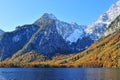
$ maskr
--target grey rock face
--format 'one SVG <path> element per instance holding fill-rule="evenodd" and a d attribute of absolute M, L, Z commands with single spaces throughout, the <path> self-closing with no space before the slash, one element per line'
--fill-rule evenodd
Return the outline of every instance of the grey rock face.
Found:
<path fill-rule="evenodd" d="M 120 16 L 118 16 L 111 24 L 104 33 L 103 36 L 107 36 L 119 30 L 120 30 Z"/>

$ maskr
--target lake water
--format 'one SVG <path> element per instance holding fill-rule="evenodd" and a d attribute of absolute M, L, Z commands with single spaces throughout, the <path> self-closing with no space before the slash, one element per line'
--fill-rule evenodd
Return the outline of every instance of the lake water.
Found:
<path fill-rule="evenodd" d="M 120 80 L 120 69 L 106 69 L 90 68 L 0 68 L 0 80 Z"/>

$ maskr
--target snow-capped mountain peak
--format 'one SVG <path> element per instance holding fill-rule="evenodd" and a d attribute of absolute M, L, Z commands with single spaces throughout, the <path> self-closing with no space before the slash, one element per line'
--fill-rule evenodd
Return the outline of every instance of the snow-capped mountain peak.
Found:
<path fill-rule="evenodd" d="M 57 19 L 52 13 L 48 14 L 50 13 L 44 13 L 42 17 L 42 18 L 47 19 Z"/>
<path fill-rule="evenodd" d="M 78 25 L 78 24 L 74 22 L 75 23 L 70 23 L 64 22 L 59 20 L 52 14 L 45 13 L 45 14 L 33 24 L 40 26 L 41 26 L 42 23 L 47 22 L 49 21 L 47 20 L 54 20 L 55 22 L 55 26 L 57 30 L 58 34 L 60 34 L 64 40 L 71 43 L 76 42 L 77 42 L 77 40 L 83 37 L 84 31 L 85 26 L 81 25 Z"/>
<path fill-rule="evenodd" d="M 112 5 L 109 9 L 109 10 L 104 13 L 98 18 L 96 22 L 90 25 L 87 25 L 89 26 L 85 29 L 86 33 L 91 34 L 92 34 L 92 36 L 96 37 L 96 35 L 99 39 L 109 25 L 116 17 L 120 15 L 120 0 L 117 1 L 117 2 Z"/>
<path fill-rule="evenodd" d="M 43 23 L 48 22 L 48 20 L 57 20 L 57 19 L 53 14 L 45 13 L 44 12 L 43 16 L 33 23 L 34 24 L 38 26 L 39 26 Z"/>

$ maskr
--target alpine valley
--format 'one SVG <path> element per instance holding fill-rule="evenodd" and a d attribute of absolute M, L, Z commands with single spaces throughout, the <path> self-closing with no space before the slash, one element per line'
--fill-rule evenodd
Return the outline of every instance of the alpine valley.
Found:
<path fill-rule="evenodd" d="M 0 63 L 0 67 L 106 67 L 119 68 L 120 66 L 120 15 L 120 0 L 119 0 L 109 8 L 109 10 L 102 14 L 97 20 L 97 21 L 92 24 L 87 26 L 85 25 L 79 25 L 76 23 L 69 23 L 61 21 L 58 19 L 52 14 L 47 13 L 43 14 L 43 16 L 37 20 L 32 24 L 15 27 L 17 28 L 14 31 L 10 32 L 4 32 L 0 29 L 0 58 L 1 62 Z"/>

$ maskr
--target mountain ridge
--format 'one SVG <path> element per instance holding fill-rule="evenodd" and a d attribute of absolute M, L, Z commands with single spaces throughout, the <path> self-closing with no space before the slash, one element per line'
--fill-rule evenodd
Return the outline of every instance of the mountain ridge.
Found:
<path fill-rule="evenodd" d="M 108 10 L 99 17 L 93 24 L 89 25 L 88 26 L 85 31 L 87 32 L 85 33 L 88 33 L 90 35 L 92 39 L 97 40 L 100 38 L 101 38 L 101 37 L 106 29 L 107 29 L 111 22 L 114 21 L 115 18 L 120 15 L 120 0 L 117 1 L 117 2 L 112 5 L 109 9 L 110 10 Z"/>
<path fill-rule="evenodd" d="M 1 60 L 12 57 L 14 55 L 15 57 L 28 52 L 34 51 L 38 53 L 45 54 L 43 55 L 51 56 L 57 54 L 57 53 L 64 54 L 76 53 L 77 52 L 82 51 L 92 44 L 93 42 L 94 41 L 90 39 L 89 36 L 85 35 L 84 28 L 84 26 L 80 26 L 76 24 L 71 24 L 58 20 L 55 16 L 51 14 L 46 13 L 40 18 L 32 24 L 28 25 L 18 26 L 15 31 L 9 32 L 5 32 L 0 38 L 0 46 Z M 81 44 L 81 42 L 83 43 L 85 44 Z M 85 38 L 85 42 L 84 40 Z M 10 43 L 7 43 L 8 42 Z M 5 47 L 6 46 L 8 47 Z"/>

